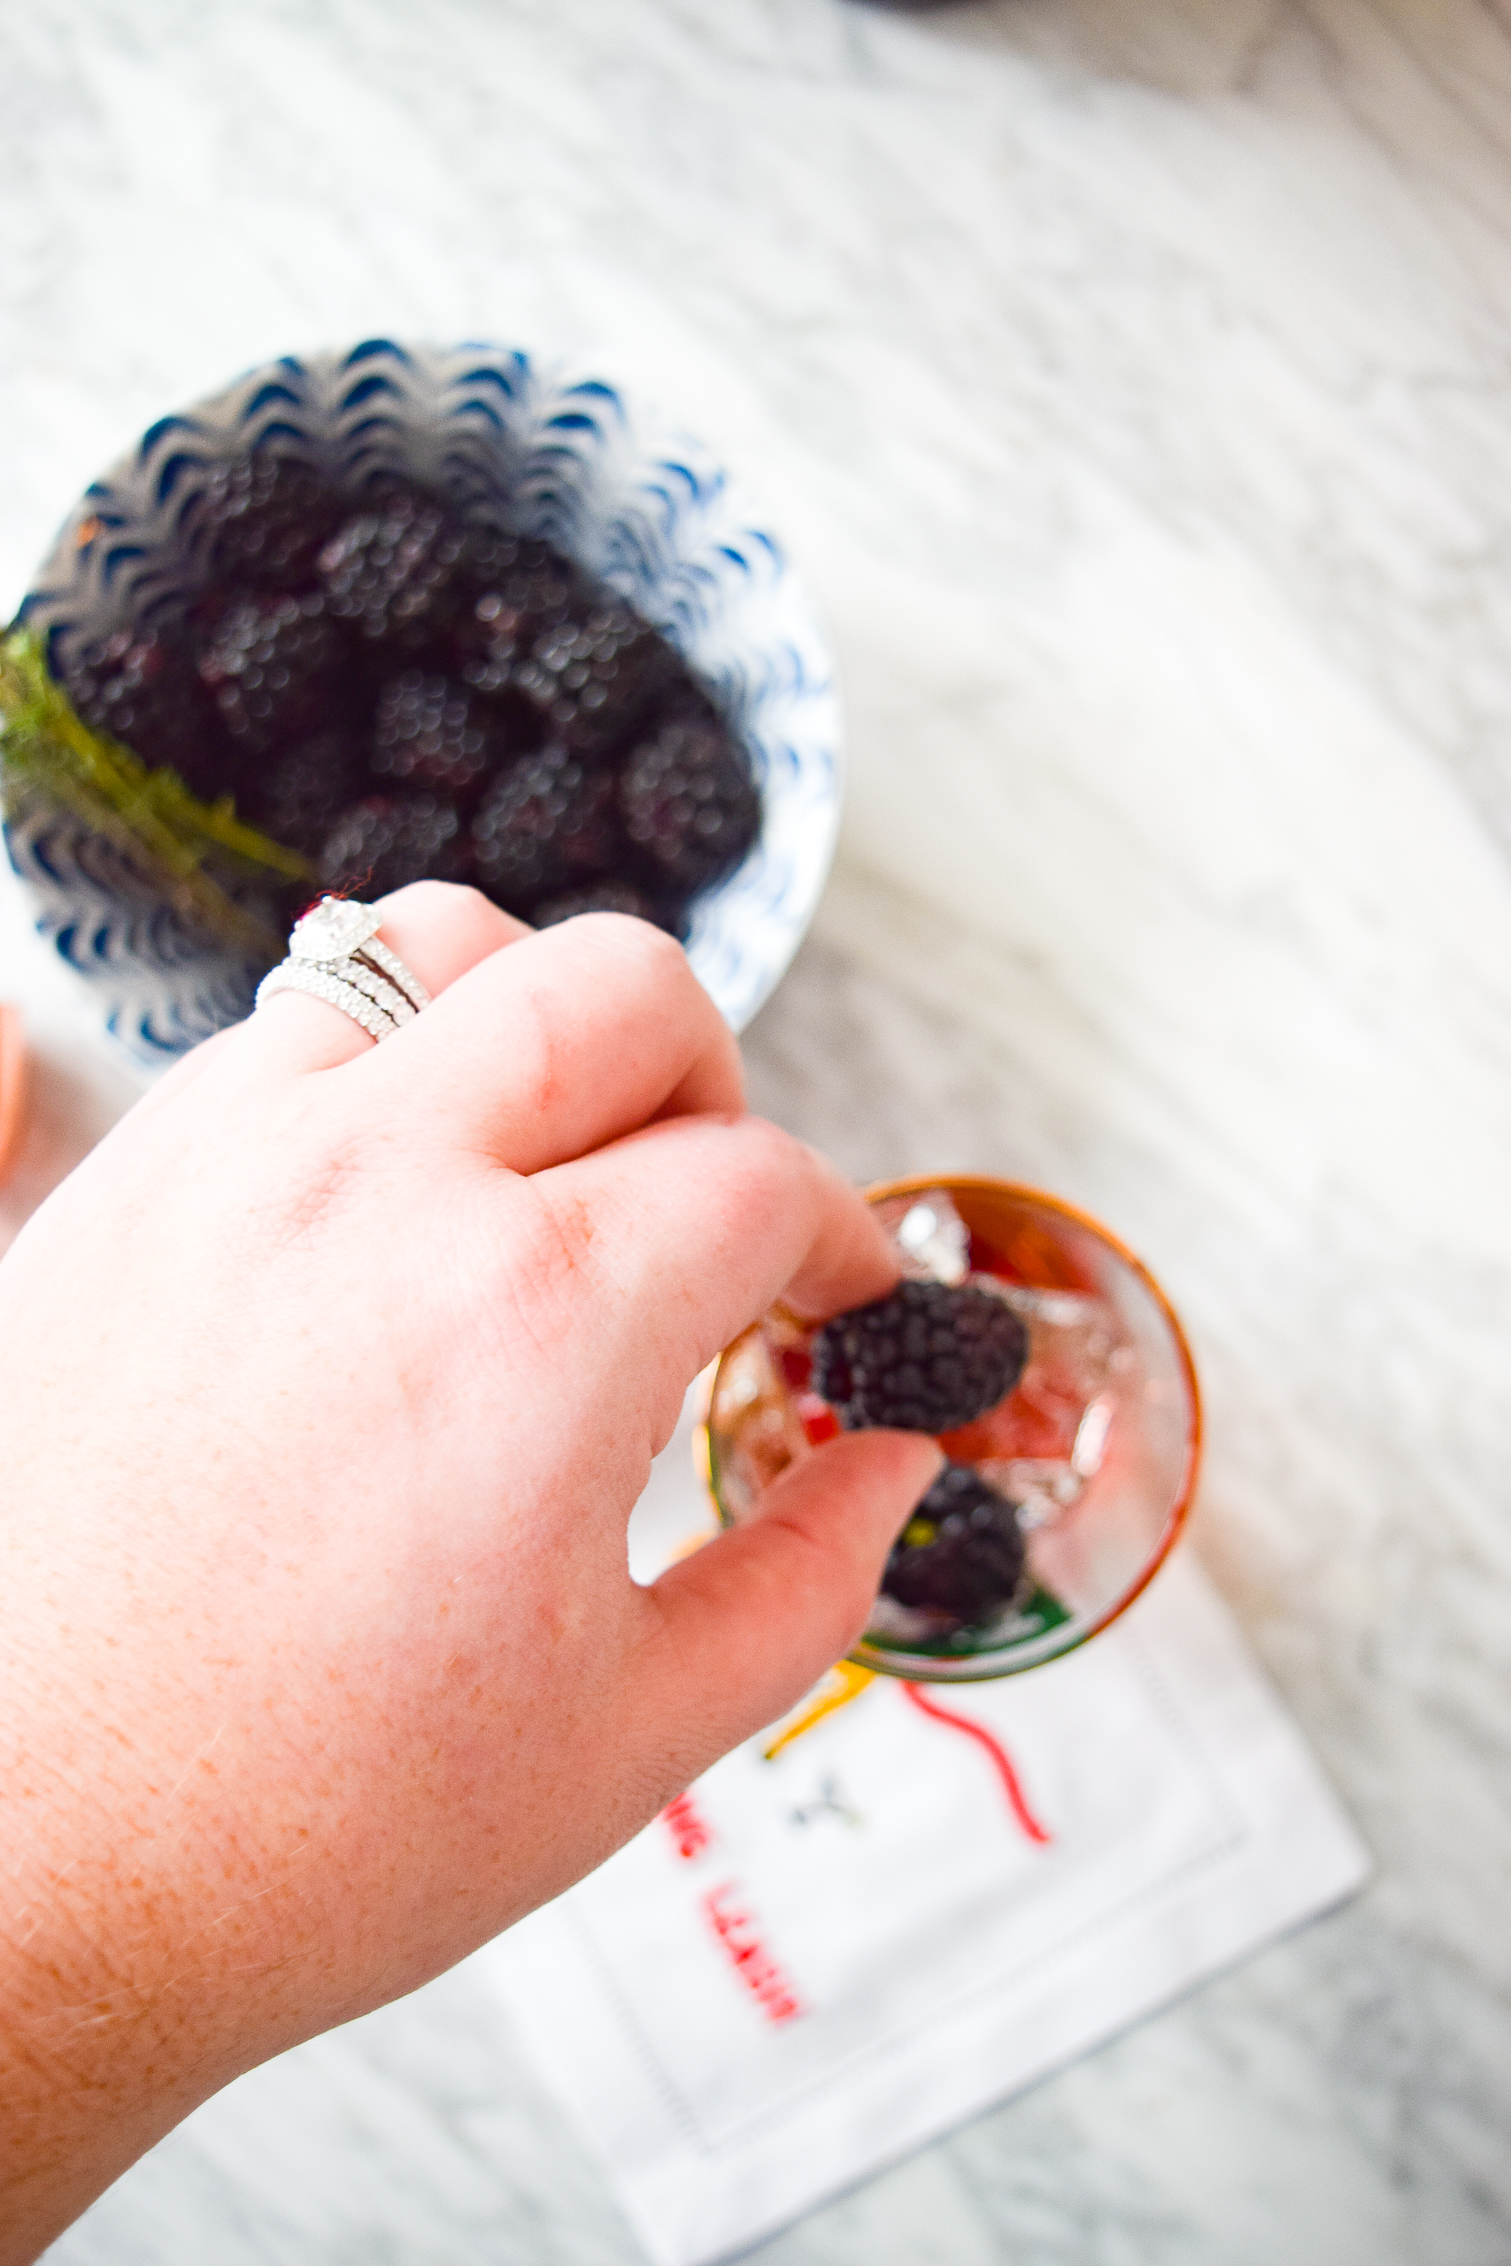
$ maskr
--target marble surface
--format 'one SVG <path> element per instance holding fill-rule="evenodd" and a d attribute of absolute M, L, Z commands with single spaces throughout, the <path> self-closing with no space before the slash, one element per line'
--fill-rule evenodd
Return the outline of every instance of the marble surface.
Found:
<path fill-rule="evenodd" d="M 271 352 L 371 333 L 509 338 L 591 353 L 719 444 L 785 531 L 833 630 L 850 702 L 852 791 L 839 871 L 808 946 L 747 1042 L 756 1100 L 863 1175 L 977 1165 L 1044 1182 L 1102 1214 L 1151 1260 L 1189 1321 L 1208 1391 L 1211 1447 L 1194 1539 L 1380 1859 L 1364 1899 L 765 2246 L 768 2265 L 1501 2266 L 1511 2257 L 1511 1436 L 1511 23 L 1469 0 L 986 0 L 908 12 L 823 0 L 339 0 L 0 0 L 8 121 L 0 142 L 1 611 L 81 484 L 153 417 Z M 59 2266 L 522 2260 L 632 2266 L 636 2245 L 466 1970 L 239 2083 L 124 2179 L 51 2254 Z M 28 997 L 44 1044 L 43 1103 L 12 1220 L 130 1093 L 0 895 L 0 982 Z"/>

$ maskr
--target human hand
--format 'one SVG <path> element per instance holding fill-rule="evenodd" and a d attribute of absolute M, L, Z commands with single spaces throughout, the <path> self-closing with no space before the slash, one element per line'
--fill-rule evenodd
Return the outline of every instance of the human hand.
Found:
<path fill-rule="evenodd" d="M 882 1431 L 838 1439 L 769 1490 L 760 1515 L 642 1591 L 627 1577 L 625 1522 L 697 1369 L 778 1294 L 818 1316 L 884 1293 L 897 1270 L 867 1207 L 817 1157 L 743 1111 L 737 1050 L 676 946 L 640 922 L 593 915 L 535 936 L 472 892 L 427 882 L 383 901 L 384 934 L 438 997 L 380 1049 L 333 1008 L 291 993 L 195 1053 L 116 1129 L 33 1219 L 0 1269 L 0 1436 L 6 1443 L 0 1751 L 0 2099 L 10 2087 L 10 2165 L 0 2141 L 0 2261 L 26 2259 L 153 2139 L 241 2068 L 421 1983 L 596 1864 L 713 1759 L 788 1706 L 860 1630 L 890 1541 L 939 1466 L 932 1442 Z"/>

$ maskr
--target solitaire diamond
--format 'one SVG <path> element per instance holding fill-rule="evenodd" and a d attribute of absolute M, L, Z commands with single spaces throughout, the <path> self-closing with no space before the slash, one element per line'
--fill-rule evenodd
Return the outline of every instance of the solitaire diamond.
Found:
<path fill-rule="evenodd" d="M 327 896 L 297 923 L 290 937 L 289 952 L 296 959 L 314 962 L 326 962 L 343 958 L 357 952 L 376 933 L 380 924 L 378 914 L 372 906 Z"/>

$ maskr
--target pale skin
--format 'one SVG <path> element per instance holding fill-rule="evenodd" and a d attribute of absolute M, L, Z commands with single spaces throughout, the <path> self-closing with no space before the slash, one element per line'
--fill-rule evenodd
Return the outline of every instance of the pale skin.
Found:
<path fill-rule="evenodd" d="M 298 2041 L 413 1989 L 594 1866 L 718 1756 L 784 1711 L 859 1632 L 891 1541 L 940 1466 L 938 1449 L 912 1434 L 852 1434 L 816 1452 L 769 1492 L 762 1517 L 639 1590 L 626 1573 L 625 1522 L 695 1372 L 776 1296 L 819 1316 L 885 1293 L 897 1269 L 863 1201 L 813 1152 L 745 1113 L 737 1051 L 676 945 L 639 922 L 595 914 L 535 936 L 471 891 L 425 882 L 383 901 L 384 934 L 437 994 L 434 1007 L 380 1048 L 324 1003 L 288 994 L 188 1058 L 49 1199 L 0 1266 L 0 1631 L 0 2266 L 27 2263 L 140 2153 L 231 2077 Z"/>

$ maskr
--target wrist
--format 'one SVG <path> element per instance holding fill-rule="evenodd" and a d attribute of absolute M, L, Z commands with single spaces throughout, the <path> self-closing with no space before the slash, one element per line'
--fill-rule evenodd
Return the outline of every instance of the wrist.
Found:
<path fill-rule="evenodd" d="M 20 1782 L 21 1799 L 0 1804 L 4 1922 L 0 1930 L 0 2266 L 30 2260 L 124 2169 L 221 2081 L 207 2010 L 174 1986 L 161 1950 L 173 1922 L 125 1848 L 118 1866 L 102 1865 L 103 1820 L 91 1830 L 55 1797 L 44 1802 L 37 1792 L 48 1758 L 32 1753 Z"/>
<path fill-rule="evenodd" d="M 46 1603 L 52 1586 L 19 1560 L 24 1513 L 18 1504 L 8 1551 L 0 1550 L 10 1617 L 0 1664 L 0 2266 L 31 2260 L 138 2156 L 221 2084 L 283 2041 L 262 2044 L 271 2008 L 256 1975 L 258 1946 L 234 1909 L 247 1893 L 235 1847 L 216 1849 L 219 1822 L 194 1778 L 215 1782 L 143 1736 L 141 1726 L 193 1722 L 182 1691 L 140 1688 L 145 1645 L 116 1642 L 93 1627 L 75 1586 L 63 1611 Z"/>

